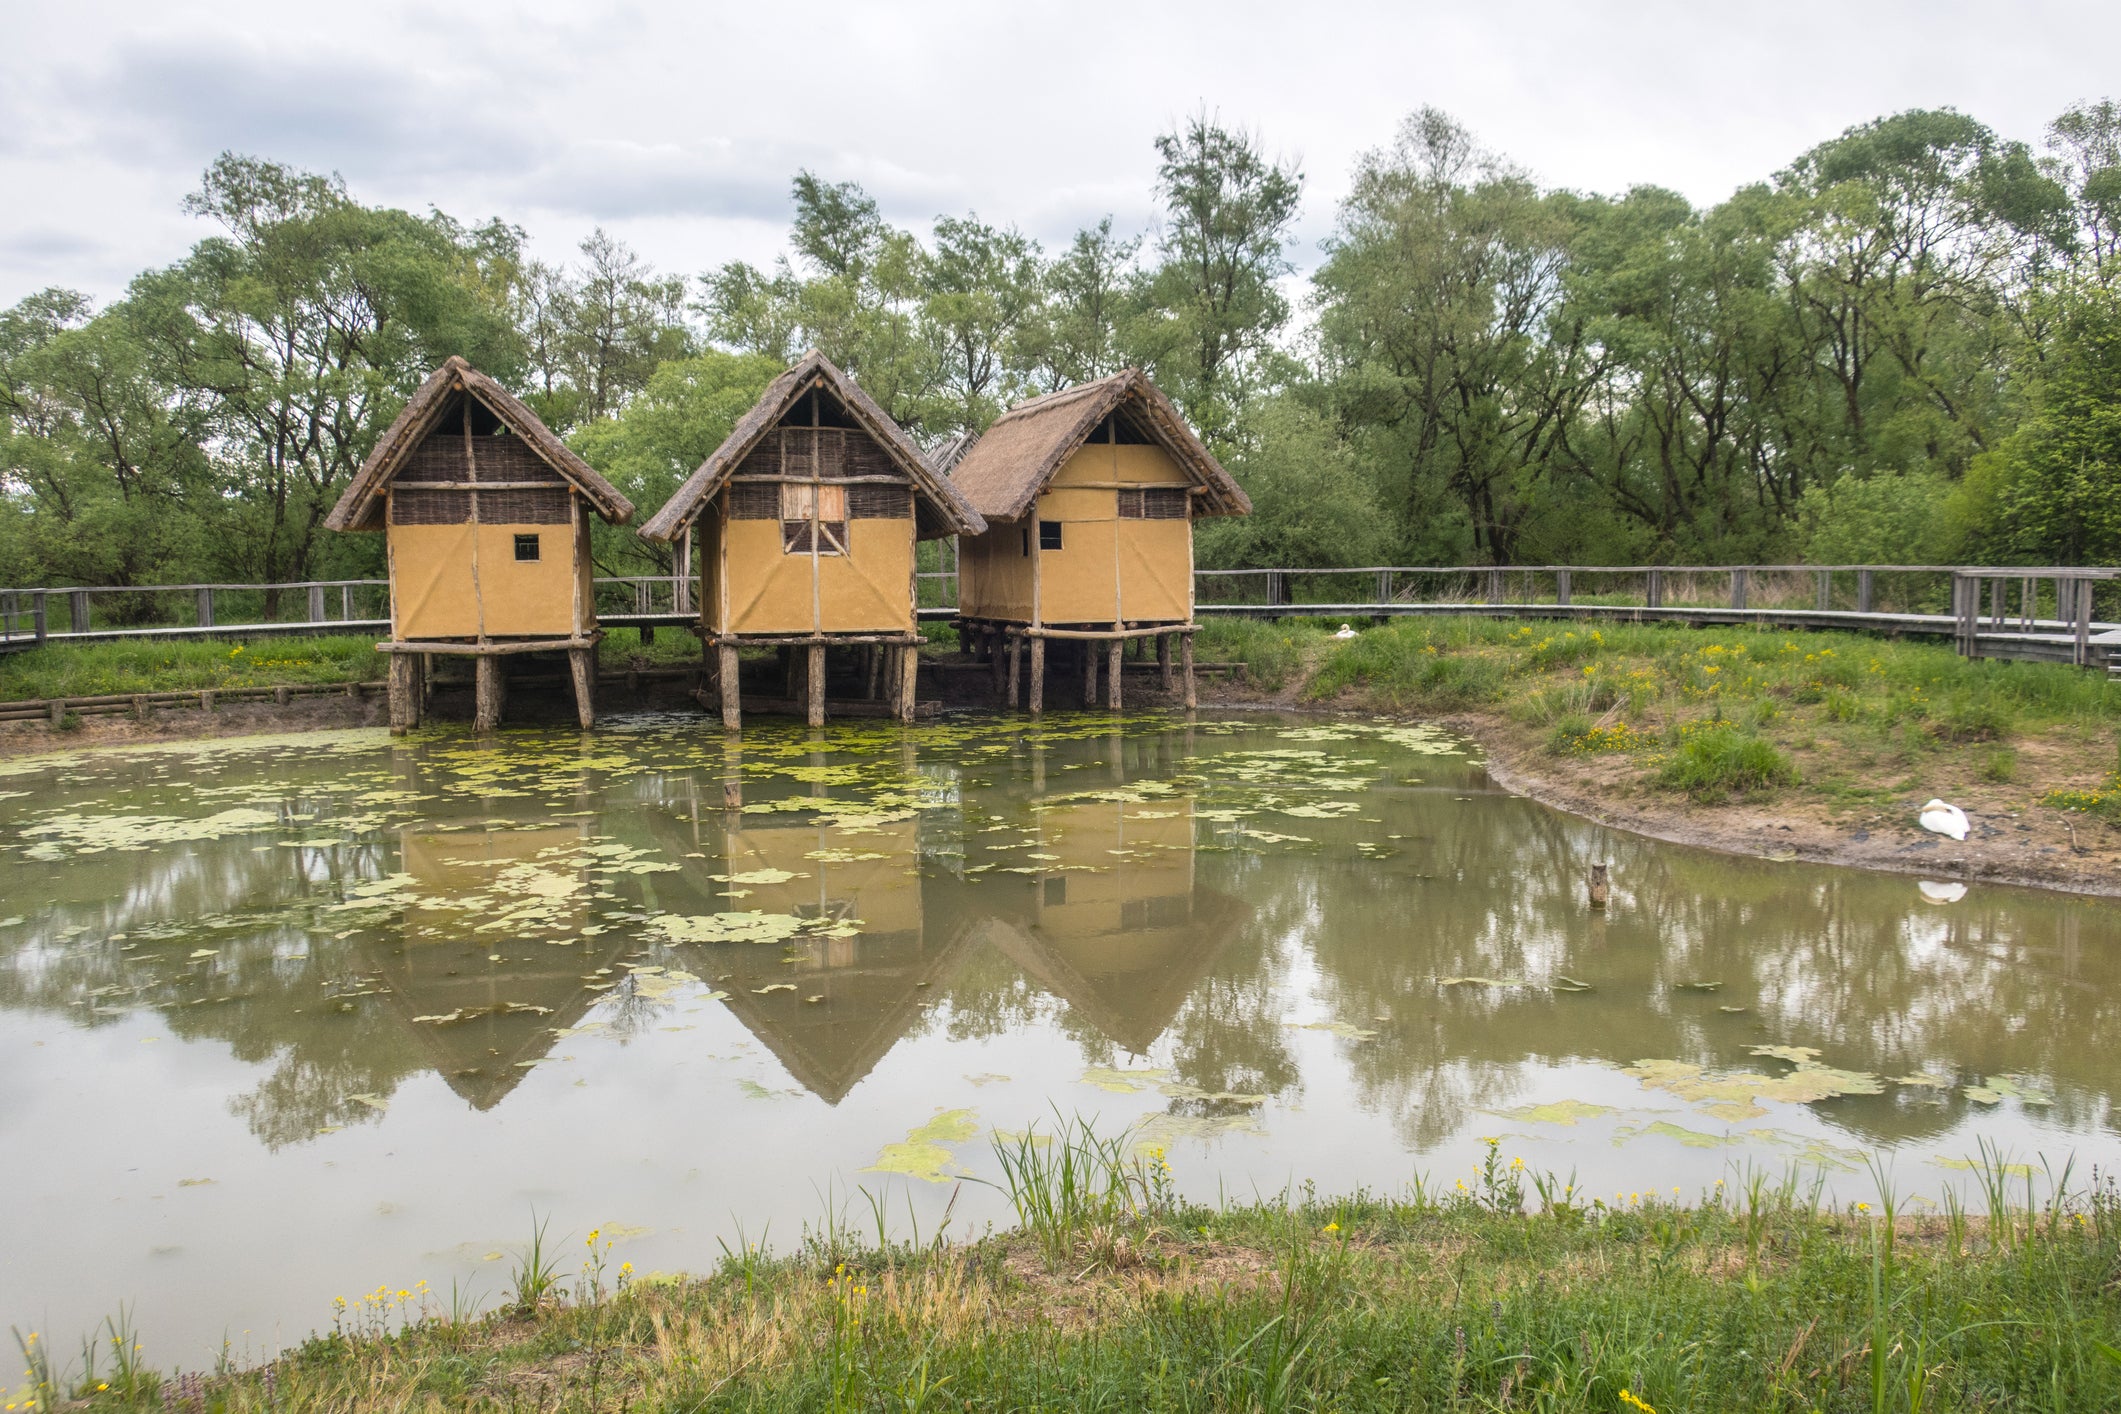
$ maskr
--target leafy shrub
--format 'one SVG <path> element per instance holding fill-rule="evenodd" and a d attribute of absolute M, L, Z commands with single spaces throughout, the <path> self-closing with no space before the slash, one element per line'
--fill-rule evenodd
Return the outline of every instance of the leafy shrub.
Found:
<path fill-rule="evenodd" d="M 1771 743 L 1721 723 L 1686 731 L 1680 745 L 1663 766 L 1658 777 L 1658 784 L 1702 797 L 1766 789 L 1794 783 L 1798 777 L 1793 763 Z"/>

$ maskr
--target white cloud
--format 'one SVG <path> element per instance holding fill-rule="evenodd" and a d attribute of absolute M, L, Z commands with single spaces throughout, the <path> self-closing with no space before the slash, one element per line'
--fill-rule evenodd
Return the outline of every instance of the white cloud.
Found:
<path fill-rule="evenodd" d="M 135 270 L 175 258 L 204 231 L 178 211 L 205 164 L 226 148 L 342 174 L 361 199 L 521 222 L 549 258 L 601 223 L 666 268 L 693 273 L 732 258 L 768 259 L 783 242 L 789 178 L 799 166 L 865 185 L 893 219 L 912 225 L 968 208 L 1056 244 L 1109 210 L 1129 230 L 1153 220 L 1154 135 L 1203 103 L 1303 160 L 1309 181 L 1299 260 L 1311 261 L 1357 154 L 1388 141 L 1401 116 L 1427 102 L 1444 108 L 1549 183 L 1601 191 L 1654 182 L 1711 202 L 1848 126 L 1903 107 L 1953 105 L 2027 141 L 2066 103 L 2110 91 L 2121 10 L 2092 2 L 2018 5 L 2004 24 L 1991 6 L 1814 0 L 1744 7 L 1594 0 L 1489 6 L 1174 0 L 1087 23 L 1079 11 L 948 0 L 917 6 L 818 0 L 807 6 L 528 3 L 302 7 L 257 0 L 85 0 L 12 15 L 0 87 L 0 304 L 52 282 L 115 295 Z"/>

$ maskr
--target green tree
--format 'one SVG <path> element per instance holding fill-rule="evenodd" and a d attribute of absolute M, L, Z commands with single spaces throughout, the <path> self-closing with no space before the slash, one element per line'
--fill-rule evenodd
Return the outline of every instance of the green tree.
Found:
<path fill-rule="evenodd" d="M 1392 550 L 1391 520 L 1378 505 L 1377 485 L 1322 405 L 1324 389 L 1287 390 L 1261 400 L 1251 411 L 1252 436 L 1228 467 L 1254 502 L 1251 516 L 1206 519 L 1196 525 L 1196 556 L 1203 566 L 1218 568 L 1367 565 L 1391 562 Z"/>
<path fill-rule="evenodd" d="M 725 438 L 783 368 L 782 361 L 760 354 L 708 350 L 689 358 L 663 363 L 617 415 L 584 426 L 569 439 L 573 448 L 647 514 L 666 503 Z M 673 547 L 642 540 L 631 527 L 609 527 L 598 523 L 593 529 L 593 549 L 599 569 L 607 575 L 671 573 Z"/>
<path fill-rule="evenodd" d="M 1114 235 L 1109 214 L 1092 227 L 1078 231 L 1067 249 L 1045 267 L 1045 297 L 1041 318 L 1024 330 L 1021 361 L 1042 391 L 1053 391 L 1107 376 L 1126 366 L 1131 322 L 1139 315 L 1140 293 L 1136 261 L 1142 238 L 1123 239 Z"/>
<path fill-rule="evenodd" d="M 1235 424 L 1262 371 L 1273 366 L 1272 343 L 1291 313 L 1277 282 L 1292 269 L 1286 253 L 1304 179 L 1296 164 L 1268 159 L 1256 135 L 1226 127 L 1205 111 L 1195 114 L 1178 131 L 1158 136 L 1158 194 L 1164 205 L 1164 223 L 1157 245 L 1160 264 L 1148 279 L 1147 302 L 1151 309 L 1138 335 L 1158 378 L 1213 447 L 1225 448 L 1236 433 Z"/>
<path fill-rule="evenodd" d="M 920 316 L 933 348 L 938 380 L 936 414 L 926 420 L 930 432 L 982 430 L 1027 388 L 1028 378 L 1020 360 L 1023 338 L 1039 317 L 1044 292 L 1039 245 L 1012 228 L 998 229 L 980 222 L 975 214 L 965 218 L 938 217 L 933 248 L 921 267 L 923 298 Z"/>

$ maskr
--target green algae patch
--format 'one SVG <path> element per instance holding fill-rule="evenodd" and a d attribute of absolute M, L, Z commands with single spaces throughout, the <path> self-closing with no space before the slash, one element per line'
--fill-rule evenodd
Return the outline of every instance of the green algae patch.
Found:
<path fill-rule="evenodd" d="M 1487 1112 L 1504 1118 L 1572 1127 L 1584 1119 L 1600 1118 L 1620 1113 L 1616 1108 L 1573 1099 L 1544 1104 L 1520 1106 L 1512 1109 L 1491 1110 Z"/>
<path fill-rule="evenodd" d="M 976 1137 L 980 1133 L 975 1111 L 968 1108 L 940 1112 L 923 1125 L 910 1131 L 905 1141 L 886 1145 L 873 1165 L 866 1167 L 863 1172 L 891 1173 L 931 1183 L 942 1183 L 963 1175 L 955 1166 L 955 1156 L 948 1146 L 963 1143 Z"/>
<path fill-rule="evenodd" d="M 1694 1063 L 1665 1059 L 1644 1059 L 1621 1069 L 1650 1088 L 1663 1090 L 1697 1105 L 1704 1114 L 1731 1121 L 1758 1118 L 1769 1113 L 1759 1102 L 1809 1103 L 1845 1095 L 1883 1094 L 1883 1083 L 1878 1076 L 1819 1065 L 1817 1049 L 1804 1047 L 1760 1046 L 1751 1048 L 1751 1054 L 1790 1061 L 1794 1068 L 1786 1075 L 1774 1076 L 1754 1071 L 1713 1071 Z"/>
<path fill-rule="evenodd" d="M 805 930 L 808 921 L 793 915 L 774 914 L 752 911 L 687 916 L 661 915 L 650 921 L 648 926 L 673 943 L 701 943 L 724 942 L 769 943 L 784 941 Z"/>
<path fill-rule="evenodd" d="M 2005 1075 L 1988 1077 L 1983 1084 L 1963 1087 L 1962 1094 L 1972 1102 L 1985 1105 L 1999 1105 L 2006 1099 L 2017 1099 L 2022 1104 L 2043 1107 L 2053 1105 L 2052 1097 L 2033 1086 L 2033 1082 L 2026 1076 Z"/>
<path fill-rule="evenodd" d="M 1730 1134 L 1716 1134 L 1692 1129 L 1667 1121 L 1660 1121 L 1638 1126 L 1623 1126 L 1615 1131 L 1612 1142 L 1619 1147 L 1637 1139 L 1652 1137 L 1671 1139 L 1689 1148 L 1710 1149 L 1745 1144 L 1746 1136 Z"/>
<path fill-rule="evenodd" d="M 1351 1041 L 1366 1041 L 1380 1034 L 1374 1029 L 1361 1028 L 1343 1021 L 1322 1021 L 1301 1023 L 1292 1021 L 1282 1023 L 1287 1027 L 1294 1029 L 1320 1031 Z"/>

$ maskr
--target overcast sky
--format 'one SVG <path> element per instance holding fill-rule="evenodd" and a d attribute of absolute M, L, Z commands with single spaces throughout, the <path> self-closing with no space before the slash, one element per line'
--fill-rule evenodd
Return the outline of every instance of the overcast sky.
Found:
<path fill-rule="evenodd" d="M 768 259 L 782 247 L 795 170 L 858 181 L 903 225 L 970 210 L 1055 244 L 1108 211 L 1130 230 L 1153 220 L 1154 135 L 1203 103 L 1301 164 L 1308 178 L 1297 263 L 1311 264 L 1354 160 L 1421 104 L 1439 105 L 1548 184 L 1608 192 L 1654 182 L 1711 203 L 1850 125 L 1909 106 L 1955 106 L 2028 143 L 2070 102 L 2121 94 L 2121 3 L 1778 1 L 1774 3 L 1256 4 L 1243 0 L 1115 5 L 649 3 L 288 4 L 287 0 L 0 0 L 0 306 L 53 283 L 113 297 L 139 269 L 173 260 L 207 230 L 179 209 L 207 161 L 227 149 L 342 174 L 360 200 L 518 222 L 551 259 L 601 223 L 664 268 L 694 274 L 730 258 Z"/>

